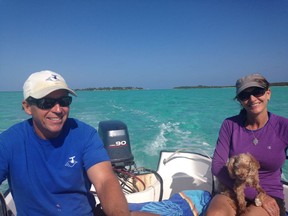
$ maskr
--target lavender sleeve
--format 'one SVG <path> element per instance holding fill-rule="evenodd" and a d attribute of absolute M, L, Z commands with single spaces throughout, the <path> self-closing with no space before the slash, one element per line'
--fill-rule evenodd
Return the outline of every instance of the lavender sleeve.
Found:
<path fill-rule="evenodd" d="M 227 162 L 229 157 L 229 152 L 231 136 L 231 128 L 227 119 L 222 123 L 222 124 L 220 129 L 218 138 L 212 161 L 212 174 L 217 177 L 219 181 L 225 185 L 230 188 L 232 188 L 233 182 L 233 181 L 229 176 L 228 171 L 226 165 Z"/>

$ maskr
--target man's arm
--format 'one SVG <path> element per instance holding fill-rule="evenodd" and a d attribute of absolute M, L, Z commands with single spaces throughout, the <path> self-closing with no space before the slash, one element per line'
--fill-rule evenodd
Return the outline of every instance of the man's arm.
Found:
<path fill-rule="evenodd" d="M 94 186 L 104 211 L 107 216 L 126 216 L 130 215 L 127 201 L 118 181 L 114 173 L 110 162 L 106 161 L 107 162 L 102 162 L 94 165 L 88 169 L 87 173 L 90 180 Z"/>
<path fill-rule="evenodd" d="M 127 201 L 118 181 L 114 173 L 110 162 L 102 162 L 95 165 L 88 169 L 88 176 L 90 180 L 94 186 L 101 203 L 102 208 L 107 216 L 156 216 L 159 214 L 155 214 L 146 212 L 132 212 L 130 214 Z"/>

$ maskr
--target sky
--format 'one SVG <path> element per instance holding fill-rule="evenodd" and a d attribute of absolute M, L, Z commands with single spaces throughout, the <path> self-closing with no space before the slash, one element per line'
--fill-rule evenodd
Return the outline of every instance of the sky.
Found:
<path fill-rule="evenodd" d="M 180 86 L 195 86 L 199 85 L 218 86 L 234 85 L 237 79 L 245 75 L 253 73 L 261 73 L 271 82 L 279 82 L 288 81 L 288 0 L 41 0 L 0 0 L 0 91 L 21 91 L 23 84 L 31 73 L 43 70 L 52 70 L 62 75 L 71 88 L 114 87 L 141 87 L 147 89 L 167 89 Z"/>

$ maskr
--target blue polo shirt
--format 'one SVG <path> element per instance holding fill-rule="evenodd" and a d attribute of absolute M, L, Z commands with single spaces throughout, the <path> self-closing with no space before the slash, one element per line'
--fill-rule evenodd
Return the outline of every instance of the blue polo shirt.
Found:
<path fill-rule="evenodd" d="M 27 120 L 17 124 L 0 134 L 0 181 L 1 183 L 7 178 L 16 206 L 18 216 L 27 215 L 31 216 L 36 215 L 54 216 L 57 215 L 77 216 L 82 215 L 92 215 L 92 209 L 95 205 L 95 199 L 89 192 L 91 185 L 86 172 L 90 167 L 100 162 L 108 161 L 109 157 L 95 128 L 75 119 L 69 118 L 64 125 L 62 133 L 57 138 L 49 140 L 44 140 L 40 138 L 36 134 L 33 127 L 32 119 Z"/>

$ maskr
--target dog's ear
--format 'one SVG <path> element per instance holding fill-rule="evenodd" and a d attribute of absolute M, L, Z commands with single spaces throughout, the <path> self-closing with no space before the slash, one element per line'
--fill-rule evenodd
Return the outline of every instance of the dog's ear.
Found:
<path fill-rule="evenodd" d="M 231 157 L 228 162 L 227 165 L 228 172 L 231 178 L 235 178 L 234 167 L 235 157 Z"/>
<path fill-rule="evenodd" d="M 251 163 L 254 164 L 255 164 L 257 171 L 260 167 L 260 162 L 259 164 L 258 160 L 256 160 L 252 155 L 251 158 Z"/>

